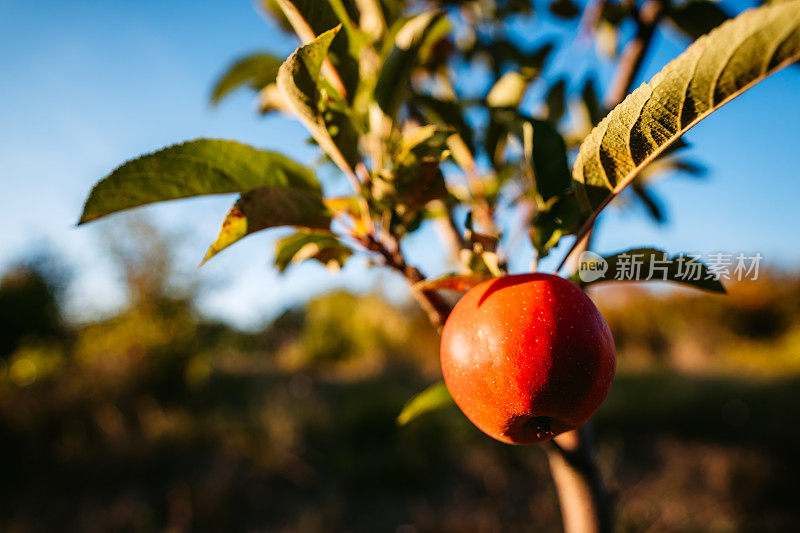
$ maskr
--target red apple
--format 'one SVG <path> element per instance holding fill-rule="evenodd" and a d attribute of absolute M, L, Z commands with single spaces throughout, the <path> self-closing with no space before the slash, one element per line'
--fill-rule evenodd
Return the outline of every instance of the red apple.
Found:
<path fill-rule="evenodd" d="M 573 283 L 554 275 L 536 273 L 508 276 L 484 282 L 474 287 L 461 298 L 449 316 L 443 330 L 441 346 L 441 362 L 445 382 L 457 405 L 478 428 L 499 441 L 516 444 L 528 444 L 543 441 L 582 425 L 593 415 L 606 397 L 613 379 L 616 363 L 615 347 L 609 327 L 589 297 Z"/>

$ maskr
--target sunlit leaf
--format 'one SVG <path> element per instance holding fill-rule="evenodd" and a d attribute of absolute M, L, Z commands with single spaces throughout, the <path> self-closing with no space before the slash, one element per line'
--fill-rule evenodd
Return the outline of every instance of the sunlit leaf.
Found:
<path fill-rule="evenodd" d="M 520 105 L 527 89 L 530 78 L 515 71 L 509 71 L 504 74 L 492 87 L 486 98 L 487 106 L 502 108 L 506 107 L 515 108 Z"/>
<path fill-rule="evenodd" d="M 685 132 L 709 114 L 769 75 L 800 58 L 800 1 L 795 0 L 766 6 L 747 11 L 700 39 L 669 64 L 649 82 L 636 89 L 595 128 L 581 146 L 573 171 L 575 192 L 586 221 L 580 234 L 585 234 L 597 213 L 640 173 L 642 169 Z"/>
<path fill-rule="evenodd" d="M 275 82 L 278 70 L 283 60 L 267 53 L 259 53 L 244 57 L 234 62 L 216 83 L 212 93 L 211 102 L 217 103 L 228 94 L 241 86 L 245 85 L 254 90 L 260 90 Z"/>
<path fill-rule="evenodd" d="M 326 154 L 344 171 L 353 174 L 353 162 L 347 158 L 331 136 L 325 118 L 320 110 L 319 100 L 320 92 L 325 86 L 320 80 L 322 65 L 332 41 L 341 27 L 337 27 L 322 34 L 313 41 L 297 49 L 280 67 L 277 79 L 278 88 L 284 96 L 288 107 L 294 112 Z"/>
<path fill-rule="evenodd" d="M 304 44 L 308 44 L 322 34 L 340 24 L 339 18 L 328 0 L 273 0 L 265 3 L 268 8 L 285 27 L 294 30 Z M 330 64 L 325 68 L 336 67 L 336 82 L 341 81 L 341 87 L 351 99 L 355 93 L 359 80 L 358 64 L 355 57 L 352 56 L 349 32 L 341 32 L 329 46 L 328 57 Z M 358 13 L 352 0 L 341 0 L 350 18 L 354 20 Z"/>
<path fill-rule="evenodd" d="M 86 203 L 79 223 L 85 223 L 119 211 L 157 202 L 206 195 L 242 192 L 266 186 L 273 187 L 289 187 L 315 194 L 321 194 L 319 184 L 310 170 L 278 153 L 260 150 L 234 141 L 200 139 L 168 147 L 125 163 L 95 185 Z"/>
<path fill-rule="evenodd" d="M 219 236 L 209 249 L 203 261 L 204 262 L 235 242 L 253 233 L 268 228 L 288 225 L 305 228 L 326 229 L 330 226 L 331 218 L 330 211 L 325 207 L 320 192 L 286 187 L 261 187 L 241 195 L 224 220 Z"/>
<path fill-rule="evenodd" d="M 423 391 L 410 400 L 404 407 L 396 420 L 398 425 L 403 426 L 407 424 L 420 416 L 429 412 L 450 406 L 455 404 L 444 382 L 440 380 Z"/>
<path fill-rule="evenodd" d="M 342 267 L 348 258 L 353 254 L 353 250 L 341 243 L 333 234 L 326 232 L 301 230 L 278 241 L 276 246 L 275 264 L 281 273 L 291 264 L 310 259 L 316 260 L 330 268 L 338 269 Z"/>

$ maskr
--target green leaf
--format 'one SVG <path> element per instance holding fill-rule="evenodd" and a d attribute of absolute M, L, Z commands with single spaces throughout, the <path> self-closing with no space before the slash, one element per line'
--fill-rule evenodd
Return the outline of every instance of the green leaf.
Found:
<path fill-rule="evenodd" d="M 222 76 L 218 79 L 213 90 L 211 98 L 212 103 L 216 104 L 225 96 L 241 86 L 245 85 L 254 90 L 260 90 L 275 82 L 278 70 L 283 60 L 267 53 L 257 53 L 242 58 L 233 63 Z"/>
<path fill-rule="evenodd" d="M 509 134 L 517 137 L 520 141 L 524 141 L 526 124 L 532 126 L 531 152 L 529 156 L 532 160 L 535 179 L 535 191 L 544 201 L 567 192 L 571 183 L 565 142 L 553 125 L 546 121 L 535 119 L 524 115 L 513 109 L 490 109 L 490 122 L 486 136 L 486 150 L 495 163 L 499 162 L 505 139 Z"/>
<path fill-rule="evenodd" d="M 579 227 L 579 213 L 575 199 L 572 194 L 566 194 L 549 202 L 535 214 L 532 220 L 529 234 L 531 242 L 537 252 L 539 258 L 546 257 L 551 249 L 558 245 L 561 237 L 574 233 Z"/>
<path fill-rule="evenodd" d="M 455 405 L 453 400 L 443 381 L 439 381 L 426 389 L 407 402 L 395 421 L 402 427 L 420 416 L 429 412 L 450 406 Z"/>
<path fill-rule="evenodd" d="M 639 87 L 619 105 L 587 136 L 580 149 L 573 171 L 574 188 L 585 222 L 578 236 L 583 236 L 599 212 L 640 173 L 642 169 L 695 124 L 726 103 L 769 75 L 800 58 L 800 1 L 795 0 L 748 10 L 700 39 L 669 64 L 649 82 Z"/>
<path fill-rule="evenodd" d="M 524 51 L 515 44 L 507 39 L 501 37 L 489 39 L 485 41 L 477 40 L 472 48 L 465 51 L 465 58 L 470 61 L 477 57 L 486 58 L 495 78 L 499 78 L 504 71 L 511 70 L 516 70 L 531 80 L 540 74 L 549 56 L 555 48 L 554 43 L 546 43 L 532 51 Z"/>
<path fill-rule="evenodd" d="M 286 100 L 287 105 L 297 116 L 323 150 L 339 168 L 349 174 L 353 173 L 354 162 L 348 159 L 333 139 L 328 129 L 329 125 L 320 111 L 320 91 L 327 86 L 320 79 L 322 65 L 331 44 L 341 26 L 337 27 L 322 34 L 313 41 L 299 48 L 281 65 L 277 78 L 277 85 Z"/>
<path fill-rule="evenodd" d="M 324 0 L 268 0 L 263 4 L 279 19 L 287 19 L 285 5 L 289 4 L 315 34 L 319 34 L 339 24 L 339 18 L 328 1 Z M 353 10 L 353 2 L 347 1 L 345 3 L 350 16 L 356 16 L 357 13 Z M 292 29 L 296 23 L 288 19 L 284 25 L 285 29 Z"/>
<path fill-rule="evenodd" d="M 79 224 L 86 223 L 119 211 L 157 202 L 205 195 L 241 192 L 265 186 L 274 187 L 290 187 L 317 195 L 321 194 L 320 185 L 310 170 L 278 153 L 260 150 L 238 142 L 212 139 L 199 139 L 169 147 L 125 163 L 95 185 L 85 205 Z"/>
<path fill-rule="evenodd" d="M 717 3 L 705 0 L 689 0 L 679 5 L 670 8 L 667 15 L 677 28 L 693 40 L 709 32 L 730 18 L 729 16 Z"/>
<path fill-rule="evenodd" d="M 707 265 L 689 255 L 668 257 L 665 251 L 652 248 L 636 248 L 601 258 L 592 252 L 586 252 L 581 256 L 578 272 L 570 278 L 581 286 L 610 281 L 643 281 L 647 279 L 629 279 L 626 275 L 638 269 L 639 277 L 644 278 L 650 277 L 655 281 L 670 281 L 717 293 L 725 293 L 725 289 L 719 280 L 714 277 Z M 586 265 L 592 263 L 596 264 L 604 260 L 608 267 L 603 275 L 594 279 L 587 279 L 581 275 L 581 271 L 590 271 Z M 683 261 L 677 259 L 683 256 Z"/>
<path fill-rule="evenodd" d="M 547 116 L 547 120 L 555 126 L 563 116 L 566 108 L 566 80 L 560 79 L 551 86 L 546 96 Z"/>
<path fill-rule="evenodd" d="M 282 273 L 290 264 L 310 259 L 316 260 L 330 268 L 340 269 L 352 254 L 353 250 L 343 244 L 330 232 L 298 231 L 278 241 L 276 248 L 275 264 Z"/>
<path fill-rule="evenodd" d="M 307 44 L 323 33 L 340 24 L 340 20 L 329 1 L 321 0 L 273 0 L 265 2 L 267 8 L 275 14 L 281 24 L 288 29 L 293 29 L 303 42 Z M 358 64 L 355 57 L 351 55 L 351 43 L 346 31 L 334 39 L 328 52 L 332 64 L 336 69 L 347 93 L 348 98 L 352 98 L 356 91 L 359 80 Z M 354 21 L 358 14 L 353 0 L 344 0 L 343 4 L 350 18 Z"/>
<path fill-rule="evenodd" d="M 261 187 L 241 195 L 224 220 L 219 236 L 209 249 L 202 263 L 204 263 L 225 248 L 251 234 L 268 228 L 287 225 L 315 229 L 326 229 L 330 226 L 331 214 L 324 204 L 320 192 L 288 187 Z"/>
<path fill-rule="evenodd" d="M 407 21 L 397 34 L 394 45 L 383 64 L 374 90 L 374 98 L 383 112 L 389 117 L 394 118 L 405 95 L 411 73 L 419 63 L 420 59 L 419 55 L 428 34 L 442 18 L 443 12 L 432 10 L 423 13 Z"/>
<path fill-rule="evenodd" d="M 451 100 L 443 100 L 427 95 L 415 95 L 412 99 L 412 103 L 419 109 L 425 120 L 428 123 L 434 124 L 444 129 L 451 128 L 457 132 L 469 150 L 471 154 L 475 154 L 474 139 L 474 135 L 471 127 L 469 126 L 464 118 L 462 104 L 457 101 Z"/>

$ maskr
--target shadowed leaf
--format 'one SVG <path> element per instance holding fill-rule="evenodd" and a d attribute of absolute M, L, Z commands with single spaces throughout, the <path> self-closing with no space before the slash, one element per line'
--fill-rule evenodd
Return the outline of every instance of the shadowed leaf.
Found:
<path fill-rule="evenodd" d="M 583 281 L 580 276 L 581 271 L 591 271 L 587 264 L 599 261 L 597 254 L 589 253 L 581 258 L 578 273 L 574 274 L 571 279 L 582 286 L 611 281 L 670 281 L 713 292 L 725 293 L 725 289 L 719 280 L 714 277 L 708 266 L 690 255 L 676 256 L 670 257 L 663 251 L 651 248 L 638 248 L 603 257 L 602 261 L 606 262 L 608 267 L 603 276 L 587 281 Z"/>
<path fill-rule="evenodd" d="M 462 104 L 453 100 L 444 100 L 426 95 L 415 95 L 412 99 L 412 103 L 418 108 L 427 123 L 431 123 L 445 129 L 452 128 L 461 138 L 471 154 L 475 152 L 473 131 L 464 118 Z"/>
<path fill-rule="evenodd" d="M 571 19 L 575 17 L 580 13 L 580 9 L 570 0 L 552 0 L 549 5 L 550 12 L 556 16 L 565 19 Z"/>
<path fill-rule="evenodd" d="M 551 123 L 526 116 L 513 109 L 507 108 L 490 109 L 490 122 L 486 132 L 485 149 L 496 164 L 502 160 L 501 155 L 504 149 L 506 138 L 510 135 L 517 137 L 526 147 L 527 162 L 532 163 L 532 169 L 535 180 L 535 192 L 545 201 L 568 191 L 571 183 L 565 141 Z"/>
<path fill-rule="evenodd" d="M 388 116 L 393 118 L 397 112 L 407 88 L 410 75 L 415 66 L 419 65 L 419 54 L 428 33 L 442 18 L 442 13 L 438 11 L 427 11 L 407 21 L 397 34 L 394 46 L 389 53 L 381 69 L 374 91 L 374 98 L 383 112 Z"/>
<path fill-rule="evenodd" d="M 554 83 L 550 88 L 546 96 L 547 114 L 547 120 L 553 124 L 557 124 L 564 115 L 566 107 L 566 82 L 563 78 Z"/>
<path fill-rule="evenodd" d="M 705 0 L 690 0 L 677 6 L 670 8 L 667 14 L 668 18 L 673 22 L 678 29 L 694 40 L 709 32 L 730 18 L 729 16 L 717 3 Z"/>

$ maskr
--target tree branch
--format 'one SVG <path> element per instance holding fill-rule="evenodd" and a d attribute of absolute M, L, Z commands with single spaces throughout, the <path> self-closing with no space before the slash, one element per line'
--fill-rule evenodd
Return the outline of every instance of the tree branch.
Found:
<path fill-rule="evenodd" d="M 627 43 L 619 60 L 615 74 L 605 98 L 606 106 L 609 110 L 621 103 L 630 91 L 638 75 L 645 56 L 650 44 L 656 28 L 668 4 L 668 0 L 648 0 L 638 10 L 636 16 L 637 32 L 634 38 Z"/>
<path fill-rule="evenodd" d="M 576 430 L 559 435 L 543 445 L 549 461 L 552 476 L 559 497 L 565 533 L 610 533 L 614 528 L 614 507 L 612 499 L 605 487 L 595 459 L 595 442 L 590 423 Z"/>
<path fill-rule="evenodd" d="M 421 290 L 417 288 L 417 284 L 426 278 L 417 268 L 407 263 L 400 249 L 399 244 L 394 236 L 387 237 L 394 245 L 390 248 L 385 245 L 383 241 L 376 238 L 372 235 L 366 235 L 360 239 L 362 244 L 368 249 L 381 255 L 387 265 L 404 276 L 408 282 L 415 298 L 426 313 L 432 325 L 440 330 L 451 310 L 450 304 L 446 301 L 434 290 Z"/>

